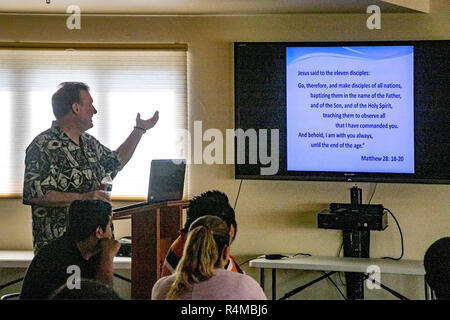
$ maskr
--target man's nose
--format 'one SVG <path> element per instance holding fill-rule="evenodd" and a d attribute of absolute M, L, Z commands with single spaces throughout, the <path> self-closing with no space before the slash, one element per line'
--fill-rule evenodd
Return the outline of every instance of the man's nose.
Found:
<path fill-rule="evenodd" d="M 96 114 L 97 112 L 96 108 L 94 106 L 92 107 L 94 112 L 92 113 Z"/>

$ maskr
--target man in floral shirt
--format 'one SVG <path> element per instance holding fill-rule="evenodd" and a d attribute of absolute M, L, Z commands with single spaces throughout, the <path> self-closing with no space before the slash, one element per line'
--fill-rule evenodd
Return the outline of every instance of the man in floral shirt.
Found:
<path fill-rule="evenodd" d="M 52 98 L 53 113 L 56 119 L 52 124 L 51 128 L 41 133 L 31 142 L 26 151 L 23 196 L 23 203 L 32 207 L 33 236 L 33 246 L 35 253 L 52 240 L 58 238 L 65 232 L 68 220 L 68 209 L 71 203 L 76 200 L 99 200 L 110 202 L 108 195 L 101 190 L 101 180 L 109 173 L 112 178 L 125 166 L 132 156 L 143 134 L 155 125 L 159 118 L 158 111 L 148 120 L 141 119 L 138 113 L 136 120 L 136 125 L 131 133 L 115 152 L 110 150 L 85 131 L 93 127 L 92 116 L 98 112 L 93 105 L 93 101 L 86 84 L 77 82 L 66 82 L 61 84 L 59 88 Z"/>

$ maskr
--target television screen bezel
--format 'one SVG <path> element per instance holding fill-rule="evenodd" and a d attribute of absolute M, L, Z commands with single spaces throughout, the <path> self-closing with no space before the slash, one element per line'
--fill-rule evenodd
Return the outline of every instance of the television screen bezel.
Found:
<path fill-rule="evenodd" d="M 265 166 L 258 165 L 240 164 L 237 163 L 237 143 L 235 143 L 235 160 L 234 165 L 235 179 L 266 180 L 288 180 L 311 181 L 350 182 L 400 183 L 421 184 L 450 184 L 450 179 L 431 178 L 415 177 L 416 173 L 412 174 L 367 173 L 365 172 L 324 172 L 314 171 L 304 172 L 289 171 L 280 168 L 277 174 L 273 175 L 263 175 L 256 173 L 248 174 L 248 168 L 252 167 L 252 171 Z M 240 128 L 239 118 L 237 117 L 239 107 L 237 99 L 238 79 L 236 72 L 239 61 L 237 53 L 238 47 L 244 45 L 258 45 L 292 47 L 296 46 L 311 47 L 356 46 L 404 46 L 421 44 L 422 45 L 439 45 L 443 43 L 450 48 L 450 40 L 445 39 L 443 40 L 412 40 L 390 41 L 335 41 L 291 42 L 234 42 L 234 103 L 235 129 Z M 416 97 L 417 95 L 416 88 L 414 88 L 414 118 L 416 118 Z M 280 148 L 287 148 L 286 143 L 280 143 Z M 416 137 L 416 128 L 414 133 Z M 280 129 L 280 138 L 282 133 Z M 282 153 L 280 149 L 280 158 Z"/>

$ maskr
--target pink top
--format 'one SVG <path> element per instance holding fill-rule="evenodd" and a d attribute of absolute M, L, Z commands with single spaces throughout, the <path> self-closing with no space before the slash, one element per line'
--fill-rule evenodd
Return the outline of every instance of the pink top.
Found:
<path fill-rule="evenodd" d="M 268 300 L 262 289 L 254 279 L 247 275 L 229 271 L 224 269 L 214 269 L 214 276 L 208 280 L 193 284 L 192 289 L 178 297 L 179 300 Z M 176 273 L 159 279 L 155 284 L 152 290 L 152 300 L 165 300 L 166 296 L 172 284 L 176 278 Z"/>

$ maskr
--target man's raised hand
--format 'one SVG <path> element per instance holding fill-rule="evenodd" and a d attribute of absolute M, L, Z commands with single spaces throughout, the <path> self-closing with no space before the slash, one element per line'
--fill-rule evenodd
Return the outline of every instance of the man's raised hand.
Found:
<path fill-rule="evenodd" d="M 140 118 L 140 113 L 137 114 L 136 121 L 136 126 L 145 130 L 148 130 L 154 127 L 158 121 L 159 117 L 159 113 L 157 110 L 152 117 L 146 120 Z"/>

